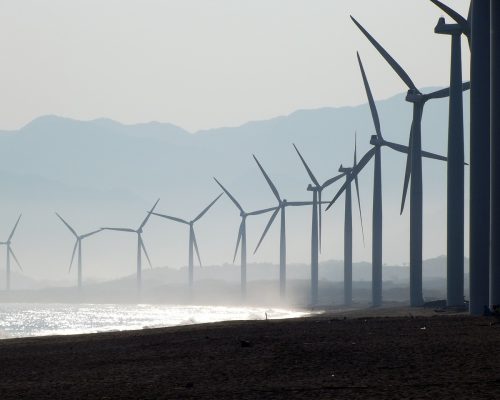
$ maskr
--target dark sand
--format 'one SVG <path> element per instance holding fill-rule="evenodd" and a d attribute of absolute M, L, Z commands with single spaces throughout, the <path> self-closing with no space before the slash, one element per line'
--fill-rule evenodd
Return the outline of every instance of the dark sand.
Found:
<path fill-rule="evenodd" d="M 325 315 L 293 320 L 230 322 L 160 329 L 87 335 L 0 340 L 0 399 L 122 399 L 183 399 L 187 398 L 250 399 L 330 398 L 339 399 L 406 398 L 423 399 L 500 399 L 500 325 L 491 325 L 495 318 L 475 318 L 464 315 L 444 315 L 422 310 L 388 310 L 349 312 L 347 319 L 338 315 Z"/>

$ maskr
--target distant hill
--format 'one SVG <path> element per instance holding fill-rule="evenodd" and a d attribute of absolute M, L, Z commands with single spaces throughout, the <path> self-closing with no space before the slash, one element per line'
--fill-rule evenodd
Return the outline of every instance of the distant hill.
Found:
<path fill-rule="evenodd" d="M 355 131 L 357 131 L 359 158 L 369 149 L 369 137 L 374 132 L 368 107 L 364 104 L 356 107 L 328 108 L 300 111 L 268 120 L 251 122 L 238 127 L 228 127 L 191 133 L 171 124 L 155 122 L 126 126 L 108 119 L 80 121 L 54 116 L 42 116 L 17 131 L 0 132 L 0 236 L 7 236 L 18 213 L 23 212 L 23 218 L 13 244 L 29 276 L 74 282 L 74 276 L 66 273 L 73 243 L 71 235 L 52 213 L 57 210 L 80 230 L 87 231 L 104 225 L 137 227 L 156 198 L 162 198 L 157 210 L 190 219 L 220 192 L 211 178 L 217 175 L 248 210 L 274 205 L 275 201 L 251 157 L 254 152 L 268 171 L 283 197 L 302 200 L 311 198 L 305 189 L 309 181 L 292 147 L 295 142 L 321 182 L 335 175 L 340 164 L 351 165 Z M 397 263 L 408 259 L 408 215 L 398 216 L 405 157 L 385 149 L 383 156 L 385 262 Z M 104 233 L 84 243 L 84 257 L 87 277 L 104 280 L 134 272 L 135 242 L 131 235 Z M 239 222 L 238 212 L 227 199 L 221 199 L 196 229 L 204 263 L 215 265 L 231 261 Z M 424 230 L 424 257 L 433 257 L 445 252 L 445 218 L 446 168 L 441 162 L 424 162 Z M 179 268 L 187 263 L 187 232 L 183 227 L 153 218 L 145 231 L 145 240 L 155 265 Z M 405 102 L 402 94 L 377 103 L 385 139 L 407 143 L 411 117 L 411 106 Z M 446 100 L 439 100 L 426 105 L 423 121 L 423 147 L 444 155 L 446 150 L 448 104 Z M 287 234 L 290 263 L 305 262 L 309 259 L 310 210 L 289 211 Z M 324 218 L 324 259 L 342 259 L 343 199 Z M 370 261 L 371 166 L 361 177 L 361 192 L 367 245 L 362 245 L 358 220 L 354 220 L 355 238 L 355 259 Z M 250 262 L 276 262 L 277 230 L 272 229 L 262 248 L 254 258 L 249 251 Z M 266 216 L 249 221 L 249 246 L 253 249 L 266 222 Z M 333 187 L 324 195 L 330 199 L 335 192 Z"/>

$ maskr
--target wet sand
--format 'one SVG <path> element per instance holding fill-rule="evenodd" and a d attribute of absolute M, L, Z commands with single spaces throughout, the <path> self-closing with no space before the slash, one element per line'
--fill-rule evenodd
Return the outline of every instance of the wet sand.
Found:
<path fill-rule="evenodd" d="M 399 308 L 383 310 L 346 311 L 340 314 L 330 314 L 290 320 L 230 322 L 136 331 L 69 336 L 0 340 L 0 399 L 198 399 L 275 399 L 310 398 L 361 399 L 377 398 L 392 399 L 491 399 L 500 398 L 500 326 L 494 318 L 476 318 L 461 314 L 442 315 L 431 310 Z"/>

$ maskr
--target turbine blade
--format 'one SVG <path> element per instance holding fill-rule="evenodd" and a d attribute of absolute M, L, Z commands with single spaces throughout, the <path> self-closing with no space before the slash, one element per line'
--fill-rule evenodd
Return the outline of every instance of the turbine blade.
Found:
<path fill-rule="evenodd" d="M 193 240 L 194 246 L 197 256 L 200 266 L 201 268 L 202 266 L 202 264 L 198 247 L 196 237 L 194 230 L 193 231 Z"/>
<path fill-rule="evenodd" d="M 155 203 L 151 209 L 147 214 L 145 218 L 141 224 L 138 229 L 140 231 L 146 224 L 150 217 L 152 212 L 153 212 L 157 205 L 160 200 L 159 198 Z"/>
<path fill-rule="evenodd" d="M 78 236 L 75 230 L 56 212 L 55 213 L 57 216 L 64 224 L 74 235 L 74 236 L 78 237 Z"/>
<path fill-rule="evenodd" d="M 380 139 L 382 137 L 379 117 L 375 102 L 369 85 L 361 59 L 359 53 L 357 53 L 357 57 L 359 66 L 361 71 L 363 81 L 365 89 L 367 95 L 373 121 L 377 135 Z"/>
<path fill-rule="evenodd" d="M 413 130 L 413 124 L 412 122 L 412 127 L 410 133 L 409 143 L 405 171 L 404 184 L 403 188 L 402 201 L 401 205 L 400 214 L 402 214 L 404 209 L 407 192 L 410 178 L 411 174 L 411 150 L 412 146 Z"/>
<path fill-rule="evenodd" d="M 8 250 L 12 256 L 18 266 L 21 271 L 23 271 L 22 267 L 16 256 L 13 251 L 11 247 L 9 245 Z"/>
<path fill-rule="evenodd" d="M 293 206 L 291 207 L 298 206 L 306 206 L 311 205 L 314 203 L 311 201 L 301 201 L 299 202 L 288 202 L 287 201 L 286 206 Z"/>
<path fill-rule="evenodd" d="M 261 237 L 257 245 L 255 251 L 254 249 L 254 254 L 256 253 L 260 246 L 269 229 L 273 223 L 280 209 L 278 206 L 271 216 Z"/>
<path fill-rule="evenodd" d="M 102 231 L 103 230 L 102 228 L 97 230 L 96 230 L 88 233 L 81 236 L 80 235 L 80 239 L 83 239 L 93 235 Z"/>
<path fill-rule="evenodd" d="M 267 182 L 278 201 L 279 202 L 281 202 L 281 199 L 278 191 L 273 183 L 262 166 L 254 154 L 253 157 L 259 167 Z"/>
<path fill-rule="evenodd" d="M 16 230 L 22 215 L 23 214 L 20 214 L 14 226 L 12 231 L 11 232 L 7 241 L 8 241 L 9 243 L 12 238 Z"/>
<path fill-rule="evenodd" d="M 216 202 L 223 194 L 224 193 L 221 193 L 196 217 L 193 221 L 194 222 L 198 221 L 199 219 L 203 217 L 206 213 Z"/>
<path fill-rule="evenodd" d="M 309 176 L 312 181 L 316 186 L 320 186 L 319 182 L 318 181 L 314 175 L 303 157 L 295 144 L 293 144 L 293 148 L 294 147 L 304 166 Z"/>
<path fill-rule="evenodd" d="M 247 216 L 252 216 L 264 214 L 275 210 L 278 207 L 273 207 L 271 208 L 270 208 L 254 211 L 247 214 Z"/>
<path fill-rule="evenodd" d="M 327 180 L 321 187 L 321 189 L 325 189 L 326 188 L 337 181 L 345 176 L 345 173 L 342 173 L 334 177 Z"/>
<path fill-rule="evenodd" d="M 450 93 L 450 89 L 448 86 L 447 88 L 441 89 L 431 93 L 424 95 L 428 99 L 435 99 L 449 97 Z M 471 85 L 469 81 L 462 83 L 462 91 L 466 91 L 470 89 Z"/>
<path fill-rule="evenodd" d="M 177 222 L 189 225 L 189 222 L 185 220 L 175 217 L 163 214 L 153 212 L 152 215 L 153 215 L 161 217 Z"/>
<path fill-rule="evenodd" d="M 408 148 L 409 147 L 398 144 L 392 142 L 384 141 L 384 145 L 389 147 L 394 150 L 405 154 L 408 154 Z M 421 152 L 423 157 L 447 162 L 447 157 L 439 155 L 426 151 L 422 150 Z M 466 162 L 465 165 L 467 165 Z"/>
<path fill-rule="evenodd" d="M 464 31 L 468 29 L 468 21 L 464 18 L 458 13 L 446 5 L 441 2 L 437 0 L 429 0 L 433 3 L 439 8 L 447 14 L 461 26 Z"/>
<path fill-rule="evenodd" d="M 226 188 L 214 177 L 215 178 L 213 178 L 216 182 L 222 189 L 230 199 L 241 212 L 244 213 L 244 211 L 240 204 L 238 202 Z"/>
<path fill-rule="evenodd" d="M 75 244 L 72 253 L 70 264 L 69 268 L 68 273 L 71 272 L 72 266 L 76 252 L 79 241 L 79 239 L 78 238 L 75 242 Z"/>
<path fill-rule="evenodd" d="M 362 25 L 358 23 L 356 19 L 351 16 L 351 18 L 356 25 L 362 32 L 377 50 L 393 69 L 408 87 L 413 90 L 418 91 L 418 90 L 408 75 L 404 70 L 386 50 L 366 31 Z"/>
<path fill-rule="evenodd" d="M 108 227 L 104 227 L 100 229 L 105 230 L 119 231 L 124 232 L 130 232 L 137 233 L 137 231 L 133 229 L 127 228 L 118 228 Z"/>
<path fill-rule="evenodd" d="M 362 234 L 363 242 L 363 246 L 365 246 L 364 223 L 363 225 L 363 222 L 361 206 L 359 188 L 358 175 L 356 174 L 354 178 L 356 191 L 358 204 L 359 211 L 361 224 Z"/>
<path fill-rule="evenodd" d="M 239 247 L 241 238 L 242 237 L 243 219 L 242 221 L 240 224 L 240 225 L 237 238 L 236 246 L 233 259 L 233 263 L 235 262 Z"/>
<path fill-rule="evenodd" d="M 368 163 L 375 154 L 376 148 L 374 147 L 368 151 L 361 159 L 359 163 L 353 168 L 350 174 L 346 175 L 346 180 L 337 193 L 334 198 L 330 201 L 328 207 L 327 205 L 326 211 L 328 211 L 342 194 L 346 188 L 352 181 L 363 169 Z"/>
<path fill-rule="evenodd" d="M 139 233 L 139 240 L 141 248 L 145 255 L 149 265 L 152 270 L 152 267 L 153 269 L 152 264 L 145 246 L 143 240 L 142 241 L 142 237 Z"/>

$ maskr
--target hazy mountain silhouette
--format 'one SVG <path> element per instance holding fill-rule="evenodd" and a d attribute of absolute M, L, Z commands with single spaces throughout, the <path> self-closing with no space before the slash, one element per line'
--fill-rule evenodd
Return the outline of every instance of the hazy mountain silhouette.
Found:
<path fill-rule="evenodd" d="M 67 269 L 72 239 L 55 218 L 53 211 L 59 211 L 82 231 L 105 225 L 126 226 L 139 223 L 151 202 L 161 196 L 157 211 L 187 217 L 191 215 L 219 192 L 211 177 L 219 177 L 247 210 L 274 205 L 273 197 L 251 159 L 254 152 L 273 178 L 282 196 L 290 200 L 310 200 L 310 193 L 305 191 L 308 179 L 292 146 L 292 141 L 298 145 L 319 179 L 323 181 L 336 174 L 340 163 L 351 164 L 355 129 L 358 133 L 358 160 L 369 148 L 369 137 L 374 132 L 368 106 L 364 104 L 356 107 L 326 108 L 300 111 L 268 120 L 251 122 L 238 127 L 227 127 L 190 133 L 172 124 L 156 122 L 126 125 L 107 119 L 80 121 L 54 116 L 40 117 L 18 130 L 0 132 L 0 180 L 3 208 L 0 212 L 1 224 L 7 232 L 14 214 L 23 212 L 24 216 L 14 245 L 27 274 L 36 269 L 36 276 L 59 277 Z M 238 216 L 231 204 L 221 200 L 200 230 L 198 239 L 203 259 L 212 264 L 231 261 L 238 227 Z M 96 238 L 88 257 L 91 265 L 84 276 L 127 275 L 134 262 L 132 244 L 120 236 Z M 155 265 L 183 266 L 188 261 L 183 231 L 157 220 L 152 223 L 147 241 Z M 377 103 L 385 138 L 405 145 L 411 121 L 411 106 L 404 102 L 404 93 Z M 423 148 L 446 155 L 448 103 L 446 99 L 428 104 L 423 121 Z M 405 157 L 387 150 L 383 161 L 384 207 L 397 218 L 398 214 Z M 434 161 L 424 163 L 425 207 L 436 213 L 444 203 L 446 168 Z M 309 253 L 309 212 L 305 211 L 296 219 L 305 229 L 289 228 L 291 248 L 305 261 Z M 367 233 L 370 229 L 371 195 L 371 170 L 361 178 L 362 203 Z M 270 237 L 261 257 L 270 261 L 276 260 L 278 242 Z M 251 224 L 249 236 L 251 252 L 266 220 Z M 131 251 L 121 258 L 116 251 L 124 246 Z M 343 211 L 333 215 L 341 228 Z M 432 219 L 424 228 L 434 232 Z M 369 260 L 369 236 L 364 259 Z M 213 229 L 217 229 L 217 243 L 213 244 Z M 341 237 L 336 236 L 336 242 L 341 250 Z M 295 243 L 303 243 L 302 249 L 292 243 L 295 235 Z M 325 195 L 329 199 L 334 193 L 333 189 Z M 166 237 L 165 230 L 176 231 Z M 290 263 L 299 256 L 291 254 Z M 468 110 L 466 93 L 464 110 Z M 168 251 L 161 248 L 168 243 Z M 355 231 L 359 223 L 354 220 Z"/>

